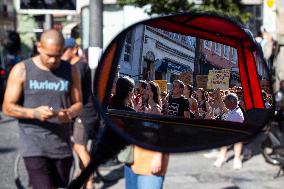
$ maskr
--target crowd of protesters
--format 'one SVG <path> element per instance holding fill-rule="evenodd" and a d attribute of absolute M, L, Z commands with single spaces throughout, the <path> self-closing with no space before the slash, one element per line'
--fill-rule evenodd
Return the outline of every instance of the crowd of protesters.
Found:
<path fill-rule="evenodd" d="M 216 119 L 225 120 L 226 116 L 225 114 L 228 110 L 225 105 L 224 100 L 227 94 L 234 94 L 237 98 L 238 102 L 238 106 L 241 110 L 244 115 L 245 111 L 245 106 L 244 104 L 242 87 L 233 87 L 226 90 L 222 90 L 218 89 L 207 90 L 203 88 L 195 88 L 190 85 L 186 85 L 180 80 L 174 80 L 172 90 L 159 92 L 156 98 L 158 104 L 161 109 L 161 114 L 165 115 L 174 116 L 180 116 L 188 118 L 209 119 Z M 146 112 L 151 108 L 151 104 L 148 103 L 149 98 L 149 94 L 147 94 L 147 85 L 152 84 L 159 85 L 153 81 L 148 82 L 144 80 L 139 80 L 134 86 L 133 90 L 133 95 L 129 102 L 131 107 L 137 112 Z M 263 89 L 262 93 L 266 108 L 270 108 L 273 100 L 272 95 L 267 93 Z M 115 91 L 111 94 L 114 95 Z"/>

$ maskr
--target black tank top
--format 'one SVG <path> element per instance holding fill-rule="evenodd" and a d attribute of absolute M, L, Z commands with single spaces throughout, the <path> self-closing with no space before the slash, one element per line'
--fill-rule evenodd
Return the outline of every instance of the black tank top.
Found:
<path fill-rule="evenodd" d="M 74 66 L 76 66 L 78 71 L 80 72 L 81 79 L 81 83 L 83 107 L 81 114 L 78 116 L 81 120 L 87 134 L 89 138 L 93 138 L 96 136 L 97 128 L 98 130 L 98 125 L 96 124 L 99 118 L 94 104 L 94 97 L 92 91 L 91 71 L 87 63 L 84 59 L 81 58 Z"/>
<path fill-rule="evenodd" d="M 26 73 L 26 77 L 23 94 L 23 107 L 34 108 L 45 105 L 52 107 L 56 110 L 63 108 L 68 108 L 70 105 L 70 88 L 72 79 L 71 72 L 71 65 L 67 62 L 62 61 L 57 69 L 50 71 L 46 71 L 41 69 L 36 66 L 32 59 L 28 59 L 24 62 Z M 57 118 L 53 118 L 43 122 L 33 119 L 19 119 L 20 139 L 20 151 L 23 157 L 36 156 L 41 156 L 53 158 L 64 158 L 72 155 L 70 140 L 70 124 L 63 124 L 59 122 Z"/>

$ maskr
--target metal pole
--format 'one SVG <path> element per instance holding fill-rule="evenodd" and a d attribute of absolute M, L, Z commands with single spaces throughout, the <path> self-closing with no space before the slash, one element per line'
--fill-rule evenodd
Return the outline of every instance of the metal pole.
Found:
<path fill-rule="evenodd" d="M 279 54 L 278 54 L 274 63 L 276 77 L 276 81 L 274 85 L 274 90 L 278 91 L 280 83 L 281 80 L 284 80 L 284 25 L 283 27 L 284 19 L 283 15 L 284 13 L 284 1 L 282 0 L 276 0 L 276 10 L 275 10 L 277 14 L 276 15 L 276 39 L 279 45 Z"/>
<path fill-rule="evenodd" d="M 89 54 L 89 65 L 91 70 L 92 76 L 92 85 L 93 87 L 95 71 L 102 52 L 103 42 L 103 31 L 102 33 L 103 25 L 103 5 L 102 0 L 90 0 L 90 5 L 89 3 L 90 9 L 90 19 L 89 46 L 89 50 L 88 48 Z"/>
<path fill-rule="evenodd" d="M 52 16 L 51 14 L 46 14 L 45 17 L 44 30 L 46 30 L 51 29 L 53 25 L 53 21 Z"/>
<path fill-rule="evenodd" d="M 101 47 L 102 49 L 103 43 L 103 36 L 102 32 L 103 22 L 102 17 L 103 19 L 103 12 L 102 14 L 103 9 L 103 5 L 102 0 L 90 0 L 90 34 L 89 32 L 90 46 L 93 47 Z"/>

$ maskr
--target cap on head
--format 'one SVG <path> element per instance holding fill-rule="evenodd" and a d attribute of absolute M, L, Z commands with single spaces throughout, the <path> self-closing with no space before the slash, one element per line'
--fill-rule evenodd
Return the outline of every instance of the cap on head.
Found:
<path fill-rule="evenodd" d="M 66 38 L 64 41 L 64 48 L 72 48 L 76 46 L 77 46 L 77 44 L 74 38 Z"/>

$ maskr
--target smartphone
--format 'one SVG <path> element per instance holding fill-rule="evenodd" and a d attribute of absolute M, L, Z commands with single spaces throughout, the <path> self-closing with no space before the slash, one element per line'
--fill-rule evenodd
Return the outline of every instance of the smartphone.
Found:
<path fill-rule="evenodd" d="M 50 106 L 49 108 L 54 114 L 58 114 L 61 109 L 62 108 L 56 107 L 54 107 Z"/>

